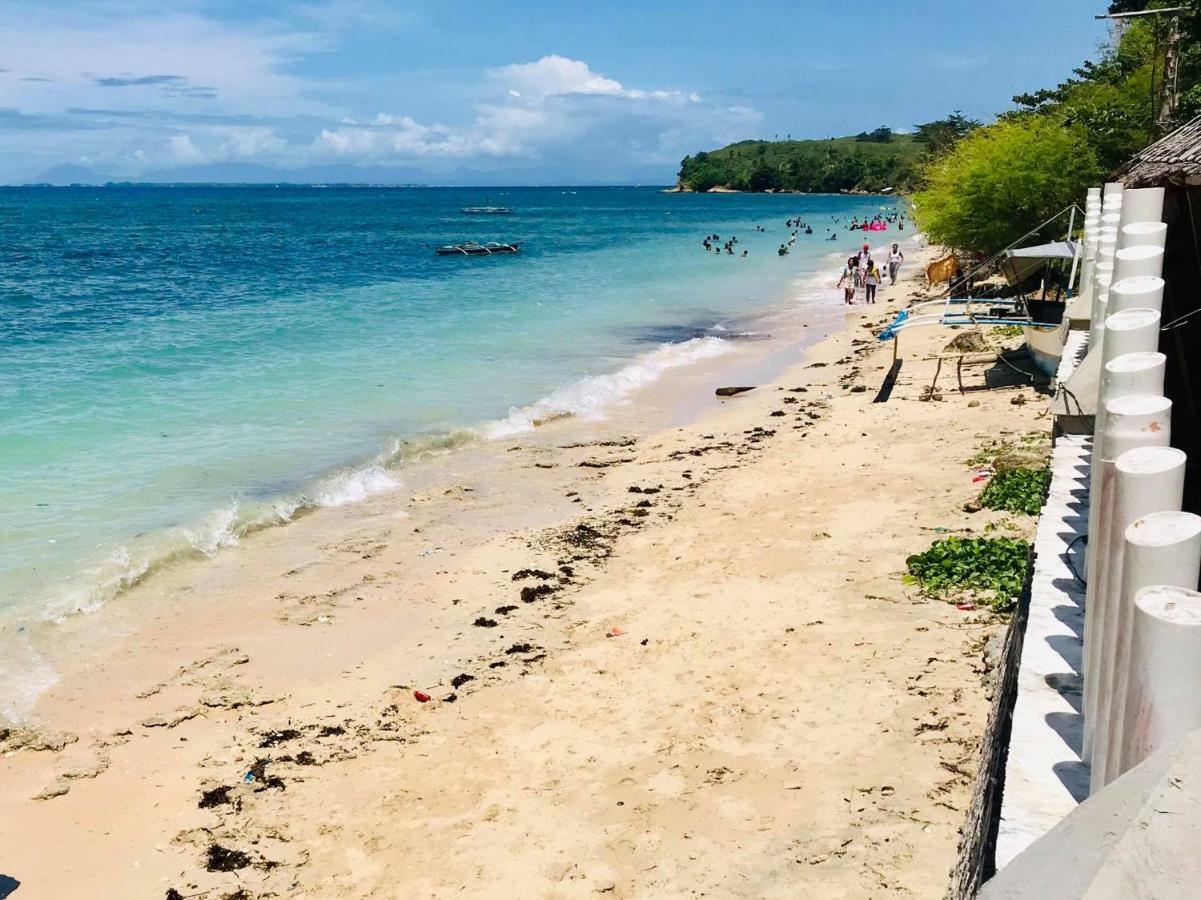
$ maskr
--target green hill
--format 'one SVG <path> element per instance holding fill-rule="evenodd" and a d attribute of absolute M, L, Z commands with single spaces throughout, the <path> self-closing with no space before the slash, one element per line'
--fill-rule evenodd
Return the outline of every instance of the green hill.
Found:
<path fill-rule="evenodd" d="M 681 164 L 678 186 L 682 190 L 707 191 L 714 188 L 747 191 L 776 190 L 831 193 L 845 191 L 877 192 L 887 188 L 906 190 L 914 185 L 927 144 L 913 135 L 895 134 L 885 128 L 855 136 L 821 140 L 743 141 L 715 150 L 686 157 Z"/>

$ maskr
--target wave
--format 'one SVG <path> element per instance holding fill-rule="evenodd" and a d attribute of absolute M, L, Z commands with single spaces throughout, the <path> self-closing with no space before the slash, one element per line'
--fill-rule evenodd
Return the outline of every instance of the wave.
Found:
<path fill-rule="evenodd" d="M 560 389 L 528 406 L 511 408 L 508 416 L 484 426 L 481 430 L 484 437 L 493 440 L 527 433 L 551 421 L 571 416 L 595 420 L 603 419 L 606 411 L 613 406 L 627 402 L 631 393 L 656 381 L 668 370 L 723 355 L 733 349 L 729 342 L 721 338 L 709 336 L 672 344 L 664 344 L 614 373 L 587 377 Z"/>
<path fill-rule="evenodd" d="M 111 599 L 132 588 L 155 573 L 184 560 L 210 558 L 239 544 L 246 536 L 266 528 L 283 525 L 312 510 L 353 504 L 401 488 L 403 467 L 425 458 L 447 454 L 472 442 L 507 437 L 526 432 L 555 419 L 576 416 L 593 420 L 603 418 L 608 407 L 625 402 L 632 392 L 653 382 L 668 370 L 720 355 L 732 349 L 727 341 L 716 337 L 704 337 L 658 347 L 614 373 L 590 376 L 555 391 L 531 405 L 512 409 L 506 418 L 478 426 L 398 439 L 367 463 L 336 470 L 306 488 L 264 502 L 239 498 L 195 521 L 144 534 L 113 549 L 53 591 L 41 608 L 40 619 L 56 622 L 74 614 L 95 612 Z"/>

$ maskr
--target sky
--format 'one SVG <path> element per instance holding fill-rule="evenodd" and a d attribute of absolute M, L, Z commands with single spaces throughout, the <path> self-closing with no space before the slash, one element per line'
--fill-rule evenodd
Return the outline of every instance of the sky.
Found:
<path fill-rule="evenodd" d="M 1109 4 L 1104 0 L 916 0 L 833 2 L 829 0 L 603 0 L 599 2 L 367 0 L 0 0 L 0 183 L 21 183 L 66 165 L 110 177 L 191 180 L 269 180 L 277 172 L 305 180 L 354 180 L 334 176 L 359 173 L 429 183 L 670 183 L 684 155 L 746 138 L 838 136 L 886 125 L 900 131 L 958 109 L 983 120 L 1009 107 L 1012 95 L 1059 82 L 1106 39 L 1106 26 L 1092 18 Z"/>

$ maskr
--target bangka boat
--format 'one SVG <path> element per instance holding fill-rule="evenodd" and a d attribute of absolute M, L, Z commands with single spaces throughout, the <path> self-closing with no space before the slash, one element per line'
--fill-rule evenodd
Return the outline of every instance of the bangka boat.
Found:
<path fill-rule="evenodd" d="M 1056 373 L 1070 326 L 1070 320 L 1065 314 L 1081 251 L 1080 245 L 1071 239 L 1025 247 L 1008 247 L 949 282 L 946 296 L 904 310 L 878 335 L 881 341 L 893 340 L 900 331 L 910 327 L 931 325 L 956 326 L 1020 326 L 1031 358 L 1038 370 L 1051 377 Z M 1070 266 L 1064 295 L 1051 286 L 1050 267 L 1057 263 Z M 990 291 L 1006 284 L 1017 290 L 1016 296 L 1006 297 L 987 296 Z M 1041 268 L 1044 272 L 1038 290 L 1028 293 L 1022 287 L 1036 277 Z M 1076 207 L 1069 207 L 1051 220 L 1070 212 L 1074 225 Z M 969 296 L 952 296 L 955 290 L 964 290 Z M 1004 282 L 997 281 L 996 275 L 1004 276 Z M 1029 233 L 1017 242 L 1033 236 Z"/>
<path fill-rule="evenodd" d="M 465 214 L 488 215 L 495 215 L 512 214 L 512 208 L 497 206 L 483 206 L 481 207 L 463 207 L 460 211 Z"/>
<path fill-rule="evenodd" d="M 437 255 L 447 256 L 452 255 L 483 256 L 502 254 L 520 253 L 522 241 L 507 243 L 499 242 L 490 242 L 482 244 L 474 241 L 469 241 L 460 244 L 440 246 L 434 250 Z"/>

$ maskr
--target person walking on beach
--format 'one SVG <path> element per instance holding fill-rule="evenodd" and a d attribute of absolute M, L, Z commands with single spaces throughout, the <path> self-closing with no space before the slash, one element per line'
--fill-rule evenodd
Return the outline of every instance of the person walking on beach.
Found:
<path fill-rule="evenodd" d="M 894 243 L 891 248 L 888 263 L 888 271 L 891 284 L 895 285 L 901 266 L 904 260 L 904 256 L 897 243 Z"/>
<path fill-rule="evenodd" d="M 864 243 L 857 257 L 858 263 L 858 268 L 865 271 L 866 270 L 871 257 L 870 250 L 870 246 L 868 243 Z"/>
<path fill-rule="evenodd" d="M 849 257 L 846 265 L 836 286 L 844 289 L 844 302 L 851 305 L 854 301 L 854 298 L 858 276 L 858 269 L 856 257 Z"/>
<path fill-rule="evenodd" d="M 877 288 L 881 281 L 881 273 L 874 261 L 869 259 L 865 276 L 866 302 L 874 305 Z"/>

